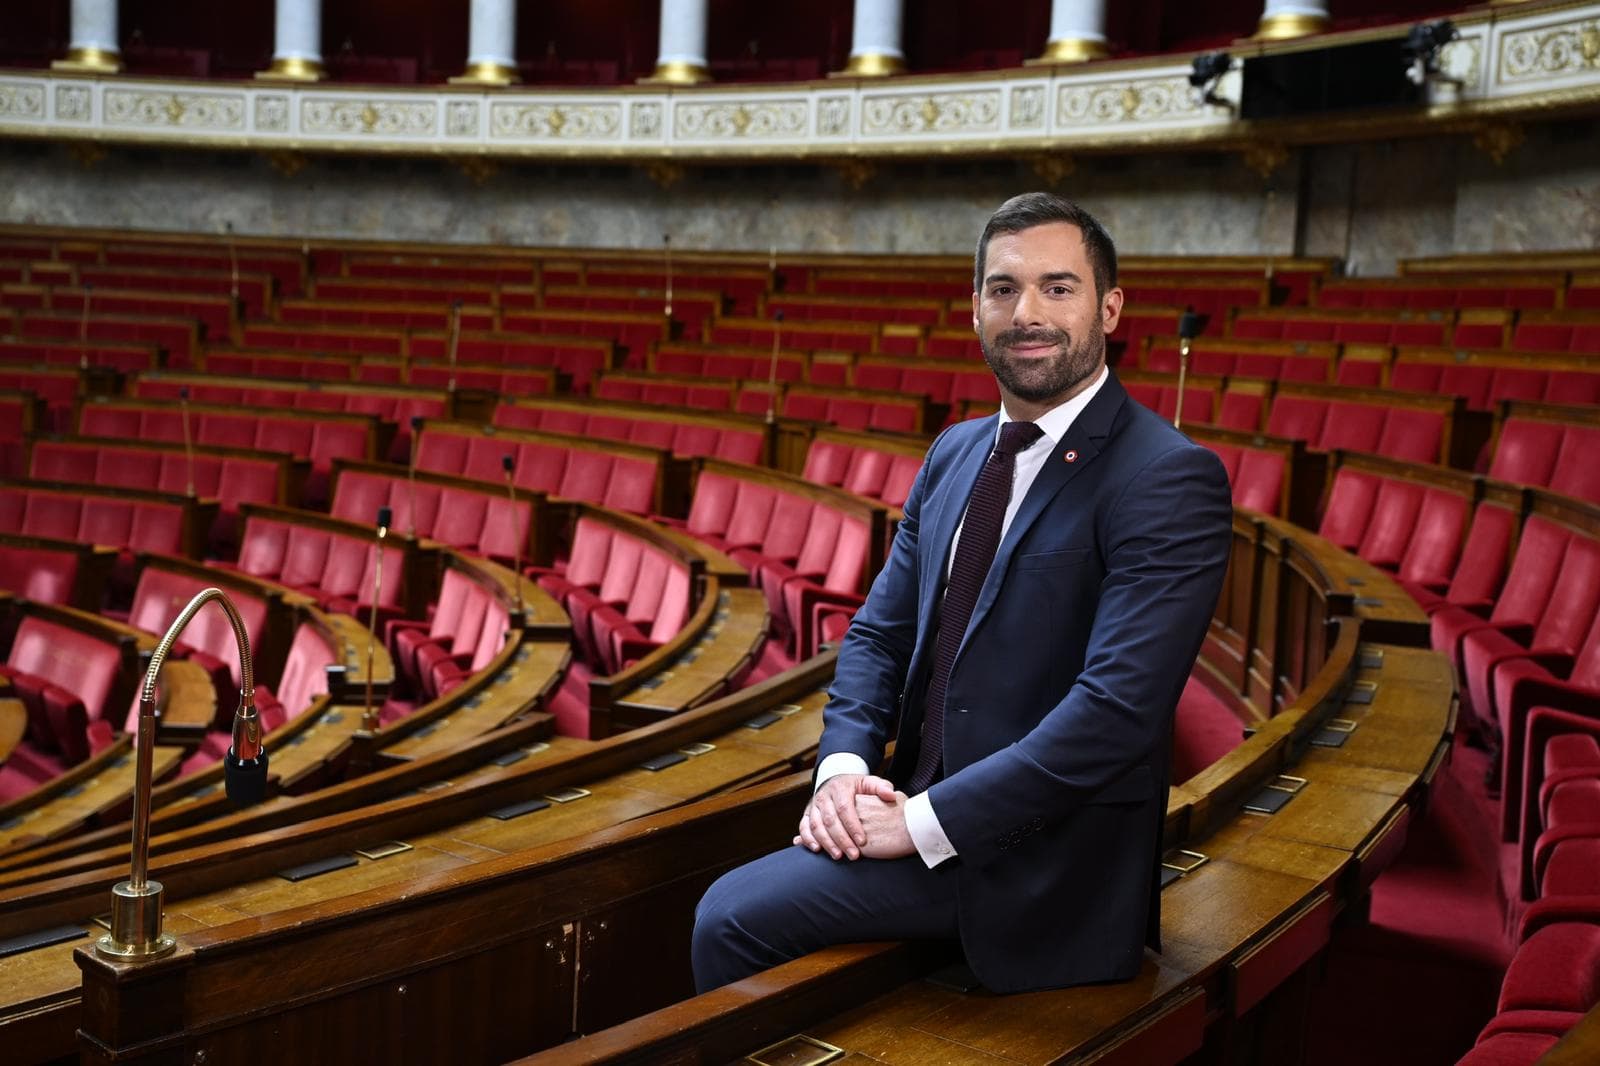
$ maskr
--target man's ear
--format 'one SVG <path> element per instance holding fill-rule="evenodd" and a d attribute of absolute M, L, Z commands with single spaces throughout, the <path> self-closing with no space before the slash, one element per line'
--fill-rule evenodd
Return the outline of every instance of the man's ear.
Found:
<path fill-rule="evenodd" d="M 1102 324 L 1103 332 L 1108 335 L 1113 332 L 1119 321 L 1124 302 L 1124 291 L 1119 287 L 1114 287 L 1106 293 L 1102 301 Z"/>
<path fill-rule="evenodd" d="M 972 294 L 972 322 L 975 333 L 981 337 L 982 333 L 979 316 L 980 295 L 976 290 Z"/>

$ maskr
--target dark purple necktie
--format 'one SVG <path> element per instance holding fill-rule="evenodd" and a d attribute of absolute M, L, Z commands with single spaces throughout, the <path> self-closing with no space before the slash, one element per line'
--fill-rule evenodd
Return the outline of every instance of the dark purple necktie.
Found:
<path fill-rule="evenodd" d="M 1016 454 L 1034 443 L 1043 432 L 1035 423 L 1010 421 L 1001 426 L 998 442 L 975 482 L 960 531 L 942 605 L 933 664 L 926 698 L 921 747 L 916 767 L 905 789 L 909 796 L 923 792 L 933 783 L 941 762 L 947 682 L 957 654 L 998 547 L 1013 482 Z"/>

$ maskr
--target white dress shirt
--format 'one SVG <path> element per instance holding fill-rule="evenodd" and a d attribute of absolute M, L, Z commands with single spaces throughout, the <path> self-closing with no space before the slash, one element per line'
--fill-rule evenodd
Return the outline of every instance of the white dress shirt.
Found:
<path fill-rule="evenodd" d="M 1060 441 L 1107 380 L 1108 371 L 1103 366 L 1098 377 L 1088 388 L 1036 419 L 1043 434 L 1033 444 L 1016 454 L 1011 493 L 1002 523 L 1001 537 L 1003 541 L 1029 489 Z M 930 868 L 955 856 L 956 852 L 944 831 L 925 792 L 907 799 L 905 815 L 908 832 L 919 855 Z M 826 757 L 818 768 L 816 788 L 832 777 L 842 774 L 866 774 L 871 770 L 860 756 L 847 752 L 837 752 Z M 953 563 L 954 549 L 962 531 L 959 524 L 946 557 L 946 578 Z M 996 442 L 1000 427 L 1012 420 L 1002 405 L 996 429 Z"/>

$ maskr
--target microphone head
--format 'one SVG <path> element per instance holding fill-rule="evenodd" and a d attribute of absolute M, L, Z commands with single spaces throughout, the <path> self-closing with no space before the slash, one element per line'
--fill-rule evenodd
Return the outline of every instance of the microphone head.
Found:
<path fill-rule="evenodd" d="M 185 386 L 180 387 L 180 399 L 185 400 L 189 399 L 190 392 L 189 388 L 186 384 Z"/>
<path fill-rule="evenodd" d="M 240 760 L 231 744 L 224 758 L 225 791 L 230 801 L 236 806 L 242 807 L 259 803 L 267 796 L 268 756 L 264 748 L 254 759 Z"/>
<path fill-rule="evenodd" d="M 462 309 L 464 302 L 461 298 L 456 298 L 453 302 L 452 306 L 454 310 L 458 312 Z"/>
<path fill-rule="evenodd" d="M 1181 338 L 1192 339 L 1199 336 L 1204 329 L 1208 316 L 1187 309 L 1179 316 L 1178 333 Z"/>
<path fill-rule="evenodd" d="M 502 455 L 501 465 L 504 472 L 509 475 L 514 472 L 514 461 L 513 456 L 509 454 Z"/>
<path fill-rule="evenodd" d="M 420 432 L 423 426 L 424 421 L 424 417 L 420 415 L 413 415 L 410 419 L 410 427 L 413 433 Z"/>
<path fill-rule="evenodd" d="M 780 323 L 784 321 L 784 312 L 781 308 L 775 311 L 775 320 Z"/>
<path fill-rule="evenodd" d="M 392 509 L 388 506 L 383 506 L 379 508 L 377 515 L 377 522 L 378 526 L 387 529 L 392 523 Z"/>

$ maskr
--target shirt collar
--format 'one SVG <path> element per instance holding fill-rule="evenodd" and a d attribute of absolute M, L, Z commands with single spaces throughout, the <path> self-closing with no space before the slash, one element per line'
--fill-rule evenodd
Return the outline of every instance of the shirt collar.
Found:
<path fill-rule="evenodd" d="M 1052 448 L 1064 437 L 1077 417 L 1089 404 L 1108 379 L 1108 367 L 1102 366 L 1095 381 L 1078 394 L 1048 411 L 1036 420 L 1045 438 L 1050 440 Z M 1012 420 L 1002 403 L 996 430 L 996 441 L 1000 427 Z"/>

